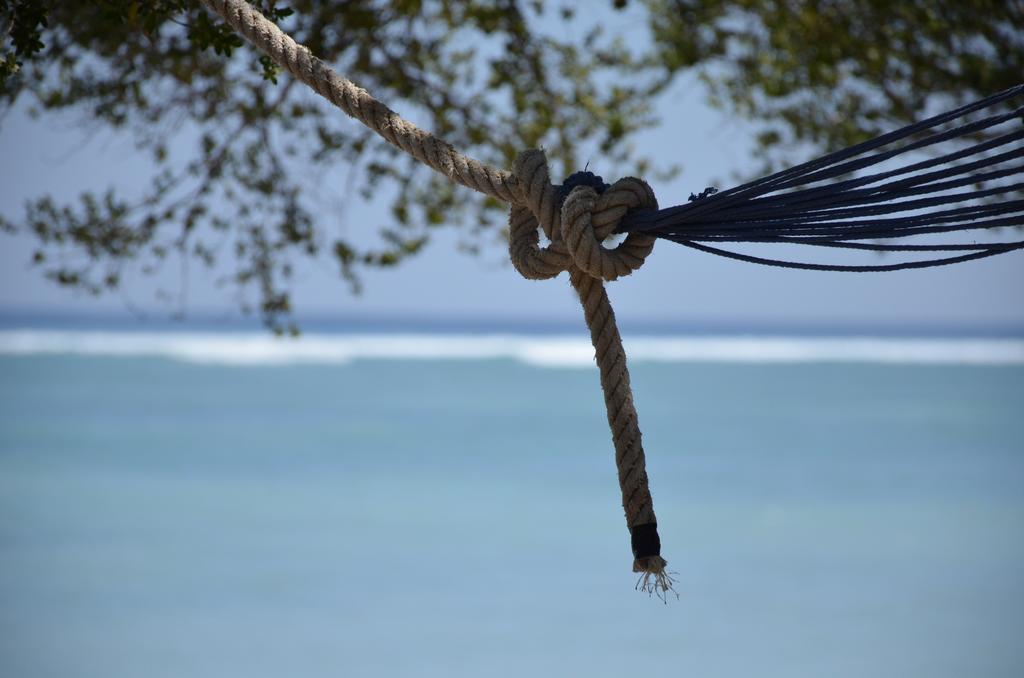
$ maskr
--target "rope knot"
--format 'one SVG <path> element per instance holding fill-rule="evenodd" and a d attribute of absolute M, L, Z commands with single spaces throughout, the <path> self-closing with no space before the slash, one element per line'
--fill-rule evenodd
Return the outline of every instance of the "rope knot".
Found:
<path fill-rule="evenodd" d="M 631 233 L 614 248 L 609 249 L 602 244 L 630 209 L 658 209 L 652 188 L 642 180 L 632 177 L 622 178 L 607 188 L 602 179 L 588 172 L 574 174 L 559 188 L 550 183 L 547 162 L 543 151 L 531 150 L 520 154 L 513 168 L 520 188 L 520 200 L 513 204 L 510 215 L 510 256 L 517 271 L 528 279 L 547 279 L 573 267 L 594 278 L 610 281 L 629 274 L 640 267 L 653 248 L 655 238 L 638 232 Z M 541 229 L 550 243 L 541 248 L 539 237 Z"/>

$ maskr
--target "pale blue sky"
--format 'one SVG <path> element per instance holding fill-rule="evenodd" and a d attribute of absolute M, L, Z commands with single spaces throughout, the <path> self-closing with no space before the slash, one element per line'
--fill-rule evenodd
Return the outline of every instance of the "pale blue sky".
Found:
<path fill-rule="evenodd" d="M 973 262 L 929 270 L 858 274 L 783 270 L 727 260 L 662 241 L 639 273 L 611 285 L 612 301 L 621 319 L 672 324 L 789 325 L 843 328 L 868 332 L 877 327 L 938 327 L 965 330 L 1024 326 L 1024 305 L 1018 300 L 1024 285 L 1024 251 Z M 330 258 L 308 262 L 294 286 L 294 304 L 298 314 L 339 317 L 352 314 L 460 318 L 482 317 L 546 321 L 576 319 L 581 312 L 565 279 L 537 283 L 521 279 L 507 263 L 503 249 L 495 244 L 477 258 L 456 252 L 456 233 L 442 230 L 422 255 L 393 270 L 366 273 L 364 294 L 352 297 Z M 22 107 L 8 115 L 0 128 L 0 211 L 8 217 L 20 217 L 23 201 L 50 192 L 59 200 L 72 200 L 81 190 L 112 187 L 140 190 L 153 169 L 150 160 L 136 151 L 128 138 L 104 130 L 89 138 L 70 118 L 31 120 Z M 716 183 L 722 189 L 731 174 L 750 164 L 751 126 L 705 106 L 701 86 L 683 79 L 656 104 L 664 124 L 636 139 L 640 151 L 662 163 L 682 162 L 683 171 L 674 181 L 653 184 L 661 205 L 682 203 L 691 192 Z M 127 278 L 124 293 L 95 299 L 51 285 L 30 264 L 32 238 L 0 234 L 0 311 L 93 312 L 127 316 L 126 304 L 167 316 L 172 309 L 154 298 L 157 285 L 179 290 L 179 267 L 171 266 L 153 282 L 140 274 Z M 235 313 L 238 305 L 232 289 L 218 289 L 197 264 L 189 274 L 185 310 L 192 315 Z M 357 240 L 388 220 L 384 204 L 350 205 L 342 217 L 325 219 L 325 232 L 340 228 Z M 617 177 L 597 156 L 589 167 L 609 180 Z M 819 252 L 791 249 L 788 256 L 821 257 Z"/>

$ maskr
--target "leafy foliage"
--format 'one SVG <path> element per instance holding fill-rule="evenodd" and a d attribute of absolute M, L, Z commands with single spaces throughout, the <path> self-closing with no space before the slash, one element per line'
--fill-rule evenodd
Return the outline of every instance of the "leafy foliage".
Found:
<path fill-rule="evenodd" d="M 22 0 L 15 2 L 3 0 L 0 4 L 0 15 L 3 19 L 3 29 L 5 37 L 10 43 L 7 49 L 0 54 L 0 85 L 5 82 L 20 70 L 22 63 L 19 59 L 30 57 L 43 49 L 42 32 L 46 27 L 47 23 L 46 17 L 47 13 L 45 6 L 41 3 Z"/>
<path fill-rule="evenodd" d="M 650 103 L 680 73 L 694 69 L 706 83 L 712 104 L 761 123 L 760 156 L 767 167 L 785 159 L 794 145 L 822 150 L 845 146 L 920 116 L 922 112 L 959 103 L 1017 84 L 1024 72 L 1024 3 L 1020 0 L 639 0 L 649 17 L 650 44 L 626 45 L 598 27 L 574 20 L 575 4 L 550 7 L 542 0 L 292 0 L 249 0 L 265 14 L 348 77 L 456 146 L 494 165 L 509 166 L 519 149 L 544 146 L 563 175 L 580 168 L 583 153 L 599 151 L 607 161 L 648 176 L 657 169 L 631 154 L 630 136 L 655 123 Z M 273 328 L 284 329 L 290 313 L 289 279 L 297 266 L 322 253 L 335 257 L 342 276 L 357 290 L 363 268 L 394 266 L 422 250 L 437 227 L 462 224 L 464 249 L 476 250 L 486 238 L 501 234 L 502 205 L 451 185 L 405 157 L 287 77 L 193 0 L 103 0 L 93 3 L 0 0 L 0 108 L 26 97 L 43 115 L 72 110 L 91 123 L 126 130 L 157 167 L 144 195 L 87 194 L 70 206 L 45 196 L 30 202 L 19 222 L 0 220 L 0 229 L 33 233 L 40 244 L 34 261 L 53 281 L 97 293 L 119 286 L 126 265 L 152 270 L 171 256 L 235 263 L 228 283 L 256 295 L 255 309 Z M 318 199 L 316 177 L 336 167 L 349 168 L 345 202 L 385 195 L 390 201 L 389 218 L 370 247 L 332 232 L 332 218 Z M 572 40 L 568 24 L 583 33 Z M 196 139 L 190 152 L 181 139 Z M 611 0 L 616 10 L 630 3 Z"/>
<path fill-rule="evenodd" d="M 435 228 L 449 224 L 470 224 L 464 243 L 471 249 L 504 218 L 499 204 L 451 187 L 288 78 L 194 0 L 104 0 L 98 3 L 4 3 L 0 23 L 13 26 L 4 45 L 12 66 L 3 72 L 0 95 L 6 107 L 25 95 L 45 114 L 71 109 L 90 121 L 127 130 L 158 165 L 150 187 L 142 197 L 85 194 L 77 205 L 58 205 L 48 196 L 29 203 L 22 223 L 5 222 L 7 230 L 29 230 L 39 238 L 36 262 L 52 280 L 98 293 L 119 284 L 124 266 L 142 264 L 149 270 L 174 254 L 209 263 L 232 256 L 236 269 L 229 282 L 257 293 L 257 310 L 267 323 L 281 330 L 291 310 L 287 281 L 301 261 L 323 251 L 334 254 L 343 276 L 357 289 L 361 267 L 390 267 L 421 250 Z M 575 43 L 535 28 L 549 19 L 542 2 L 525 9 L 513 0 L 374 0 L 329 2 L 260 0 L 252 3 L 315 53 L 386 102 L 459 147 L 499 166 L 509 166 L 518 150 L 546 144 L 561 167 L 575 168 L 578 149 L 596 145 L 620 162 L 630 161 L 628 134 L 651 123 L 647 101 L 665 82 L 597 27 Z M 351 168 L 344 200 L 367 199 L 380 192 L 391 198 L 390 223 L 380 227 L 378 243 L 366 248 L 330 232 L 331 218 L 318 209 L 315 177 L 336 166 Z M 182 129 L 199 137 L 191 157 L 182 162 L 182 149 L 169 144 Z M 628 85 L 606 89 L 601 83 L 613 72 L 632 74 Z"/>
<path fill-rule="evenodd" d="M 1014 0 L 648 0 L 656 60 L 672 72 L 696 68 L 708 88 L 712 102 L 764 125 L 758 142 L 766 172 L 786 156 L 779 152 L 802 143 L 823 152 L 845 147 L 938 112 L 999 92 L 1024 81 L 1024 1 Z"/>

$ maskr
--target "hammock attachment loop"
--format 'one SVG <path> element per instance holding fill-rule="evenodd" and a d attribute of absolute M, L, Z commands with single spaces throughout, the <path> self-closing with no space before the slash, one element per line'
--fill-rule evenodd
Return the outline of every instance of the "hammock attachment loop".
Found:
<path fill-rule="evenodd" d="M 513 175 L 523 194 L 511 207 L 509 251 L 513 265 L 522 276 L 529 279 L 548 279 L 574 266 L 596 279 L 610 281 L 631 273 L 639 268 L 653 249 L 654 237 L 641 232 L 631 233 L 614 249 L 606 249 L 601 242 L 615 232 L 626 213 L 635 209 L 657 210 L 657 202 L 649 185 L 641 179 L 626 177 L 609 186 L 590 173 L 575 173 L 561 186 L 551 186 L 545 153 L 540 150 L 529 150 L 520 154 L 514 166 Z M 539 237 L 542 230 L 550 244 L 541 248 Z"/>

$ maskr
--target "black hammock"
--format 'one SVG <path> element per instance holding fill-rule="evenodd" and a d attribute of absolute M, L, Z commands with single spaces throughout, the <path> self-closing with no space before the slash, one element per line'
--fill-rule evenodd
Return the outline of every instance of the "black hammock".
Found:
<path fill-rule="evenodd" d="M 1024 240 L 949 244 L 895 243 L 891 240 L 926 235 L 1024 226 L 1024 106 L 1013 107 L 1013 99 L 1024 95 L 1024 83 L 981 100 L 828 155 L 722 192 L 709 188 L 683 205 L 657 210 L 645 210 L 627 214 L 617 232 L 642 232 L 709 253 L 749 262 L 800 269 L 862 272 L 931 267 L 978 259 L 1024 248 Z M 721 243 L 792 244 L 883 252 L 963 252 L 952 256 L 877 265 L 842 265 L 796 262 L 753 256 L 717 247 Z M 894 169 L 857 176 L 858 171 L 925 148 L 938 155 Z M 945 153 L 939 143 L 955 149 Z M 982 131 L 987 131 L 983 141 L 976 140 Z M 932 130 L 952 123 L 955 127 Z"/>

